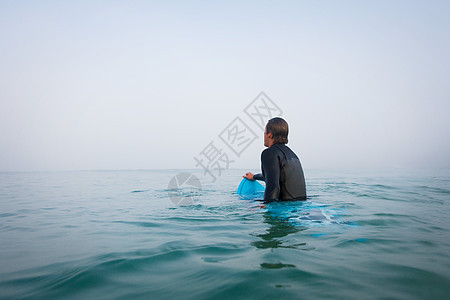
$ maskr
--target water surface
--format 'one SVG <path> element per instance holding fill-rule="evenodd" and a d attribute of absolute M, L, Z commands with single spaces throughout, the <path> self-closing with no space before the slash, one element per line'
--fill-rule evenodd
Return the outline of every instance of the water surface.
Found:
<path fill-rule="evenodd" d="M 450 224 L 449 220 L 450 174 L 449 170 L 427 171 L 396 170 L 380 172 L 360 171 L 305 171 L 310 199 L 305 202 L 274 203 L 263 207 L 260 202 L 240 199 L 235 192 L 244 170 L 232 170 L 225 173 L 214 183 L 205 181 L 200 170 L 190 170 L 202 179 L 203 189 L 192 206 L 177 206 L 168 197 L 168 181 L 181 170 L 147 171 L 10 172 L 0 174 L 0 298 L 67 299 L 185 299 L 190 298 L 267 299 L 280 298 L 309 299 L 333 298 L 342 299 L 448 299 L 450 295 Z"/>

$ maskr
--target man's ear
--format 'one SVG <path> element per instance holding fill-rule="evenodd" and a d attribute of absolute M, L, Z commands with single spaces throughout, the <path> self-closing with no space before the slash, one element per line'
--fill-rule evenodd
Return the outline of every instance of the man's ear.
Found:
<path fill-rule="evenodd" d="M 272 133 L 268 133 L 267 136 L 269 139 L 272 139 L 273 137 Z"/>

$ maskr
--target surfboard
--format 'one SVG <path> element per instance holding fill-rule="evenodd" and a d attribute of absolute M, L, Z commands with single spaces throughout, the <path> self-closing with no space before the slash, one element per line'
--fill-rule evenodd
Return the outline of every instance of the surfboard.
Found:
<path fill-rule="evenodd" d="M 350 227 L 358 227 L 358 223 L 343 219 L 343 216 L 348 215 L 345 208 L 334 208 L 327 204 L 322 203 L 309 200 L 310 201 L 302 201 L 272 202 L 267 204 L 266 208 L 271 217 L 285 220 L 294 226 L 305 226 L 309 228 L 320 227 L 337 228 Z M 323 235 L 322 233 L 318 234 L 314 232 L 314 235 Z"/>
<path fill-rule="evenodd" d="M 243 198 L 247 199 L 251 199 L 262 198 L 264 194 L 265 188 L 262 184 L 255 180 L 248 180 L 247 178 L 243 178 L 239 185 L 237 190 L 237 194 Z"/>

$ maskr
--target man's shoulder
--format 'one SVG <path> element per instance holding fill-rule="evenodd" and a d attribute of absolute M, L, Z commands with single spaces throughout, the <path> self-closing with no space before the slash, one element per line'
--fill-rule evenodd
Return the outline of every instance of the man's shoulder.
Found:
<path fill-rule="evenodd" d="M 276 144 L 269 147 L 262 151 L 261 156 L 264 156 L 273 155 L 279 152 L 280 152 L 280 150 L 277 146 L 277 144 Z"/>
<path fill-rule="evenodd" d="M 280 154 L 284 154 L 284 155 L 288 154 L 288 156 L 296 156 L 295 152 L 292 151 L 287 145 L 283 144 L 274 144 L 274 145 L 262 151 L 261 157 L 266 157 L 275 155 Z"/>
<path fill-rule="evenodd" d="M 275 148 L 276 147 L 272 146 L 267 148 L 262 151 L 262 154 L 266 154 L 269 153 L 274 152 Z"/>

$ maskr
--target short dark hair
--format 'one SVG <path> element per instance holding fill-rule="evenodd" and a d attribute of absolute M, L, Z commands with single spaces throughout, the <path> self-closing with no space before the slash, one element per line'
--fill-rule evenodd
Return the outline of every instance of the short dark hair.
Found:
<path fill-rule="evenodd" d="M 289 130 L 288 123 L 283 119 L 279 117 L 276 117 L 269 120 L 266 126 L 266 133 L 272 133 L 273 139 L 274 139 L 274 143 L 287 144 L 288 142 L 288 136 Z"/>

